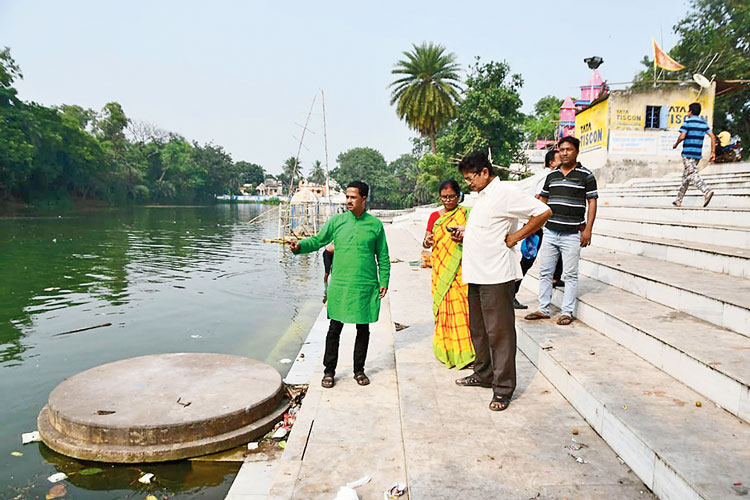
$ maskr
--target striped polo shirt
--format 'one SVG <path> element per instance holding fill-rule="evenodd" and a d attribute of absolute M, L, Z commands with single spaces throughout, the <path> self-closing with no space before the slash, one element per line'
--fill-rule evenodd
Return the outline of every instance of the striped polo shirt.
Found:
<path fill-rule="evenodd" d="M 598 198 L 596 180 L 594 174 L 578 162 L 575 167 L 565 176 L 560 168 L 550 172 L 547 176 L 539 196 L 547 199 L 547 203 L 553 213 L 546 223 L 546 227 L 557 232 L 570 233 L 577 232 L 580 226 L 585 224 L 585 214 L 588 199 Z"/>
<path fill-rule="evenodd" d="M 682 157 L 700 159 L 702 156 L 702 150 L 704 137 L 710 130 L 707 124 L 703 118 L 699 116 L 689 116 L 683 123 L 678 132 L 686 134 L 683 144 Z"/>

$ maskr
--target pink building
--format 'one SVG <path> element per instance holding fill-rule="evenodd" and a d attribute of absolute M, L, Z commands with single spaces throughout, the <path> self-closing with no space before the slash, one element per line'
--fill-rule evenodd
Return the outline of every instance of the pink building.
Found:
<path fill-rule="evenodd" d="M 571 97 L 566 97 L 560 109 L 559 137 L 563 137 L 575 135 L 575 120 L 576 108 Z"/>
<path fill-rule="evenodd" d="M 599 72 L 598 69 L 594 69 L 592 77 L 586 86 L 580 86 L 581 92 L 581 97 L 576 101 L 575 105 L 580 111 L 592 103 L 602 92 L 603 88 L 603 81 Z"/>

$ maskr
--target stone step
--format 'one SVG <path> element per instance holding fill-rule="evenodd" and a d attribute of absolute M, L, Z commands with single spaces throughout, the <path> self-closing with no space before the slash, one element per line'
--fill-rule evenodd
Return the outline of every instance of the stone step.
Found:
<path fill-rule="evenodd" d="M 605 203 L 616 205 L 639 206 L 651 206 L 672 207 L 672 203 L 676 197 L 676 189 L 672 194 L 658 193 L 638 194 L 626 193 L 620 193 L 618 194 L 606 193 L 600 193 L 600 204 Z M 750 193 L 743 194 L 739 193 L 727 194 L 715 193 L 710 205 L 711 208 L 739 208 L 746 209 L 750 208 Z M 703 207 L 704 199 L 702 193 L 693 187 L 690 188 L 683 199 L 683 208 L 694 207 Z"/>
<path fill-rule="evenodd" d="M 684 312 L 746 336 L 750 336 L 750 282 L 745 279 L 700 269 L 687 268 L 682 265 L 641 256 L 613 252 L 596 248 L 587 248 L 582 251 L 579 269 L 581 274 L 625 290 L 650 300 Z"/>
<path fill-rule="evenodd" d="M 713 207 L 713 200 L 710 206 L 705 208 L 687 207 L 676 208 L 672 206 L 667 207 L 653 206 L 634 206 L 614 205 L 602 203 L 598 203 L 597 217 L 605 217 L 609 219 L 621 218 L 655 222 L 673 222 L 693 224 L 722 225 L 738 226 L 750 229 L 750 209 Z"/>
<path fill-rule="evenodd" d="M 593 279 L 584 276 L 579 282 L 575 317 L 711 400 L 741 419 L 750 422 L 750 367 L 745 359 L 750 347 L 750 339 L 702 320 Z M 528 273 L 523 282 L 525 287 L 538 295 L 538 272 L 536 268 Z M 562 302 L 563 289 L 555 289 L 551 302 L 558 308 Z"/>
<path fill-rule="evenodd" d="M 578 411 L 653 492 L 661 500 L 708 499 L 727 499 L 746 494 L 750 476 L 750 425 L 712 404 L 695 405 L 704 398 L 688 387 L 580 321 L 561 328 L 549 320 L 525 321 L 520 311 L 517 318 L 518 347 Z M 520 299 L 531 297 L 524 292 Z"/>
<path fill-rule="evenodd" d="M 687 242 L 683 240 L 647 236 L 597 229 L 591 243 L 594 247 L 657 259 L 683 265 L 707 270 L 741 278 L 750 278 L 750 250 L 746 250 L 718 245 Z"/>
<path fill-rule="evenodd" d="M 750 249 L 750 232 L 745 227 L 726 225 L 693 224 L 678 222 L 656 222 L 622 218 L 611 219 L 606 216 L 597 217 L 594 227 L 595 233 L 598 229 L 638 235 L 676 239 L 684 241 L 708 244 L 718 244 L 730 246 L 739 249 Z"/>
<path fill-rule="evenodd" d="M 672 195 L 676 197 L 679 185 L 672 187 L 659 186 L 651 187 L 615 188 L 602 188 L 600 191 L 600 196 L 619 196 L 628 195 L 632 196 L 651 195 Z M 723 186 L 715 186 L 709 185 L 709 188 L 714 191 L 714 196 L 721 195 L 750 195 L 750 189 L 749 185 L 731 186 L 727 187 Z M 691 184 L 689 190 L 699 191 L 696 187 Z"/>
<path fill-rule="evenodd" d="M 675 172 L 660 178 L 656 178 L 644 177 L 631 179 L 623 183 L 609 184 L 605 187 L 630 187 L 643 186 L 647 187 L 651 186 L 680 184 L 681 180 L 681 172 Z M 750 172 L 744 173 L 732 173 L 710 174 L 705 174 L 702 170 L 699 175 L 707 182 L 712 182 L 717 183 L 722 182 L 726 182 L 730 184 L 741 182 L 750 182 Z"/>
<path fill-rule="evenodd" d="M 744 173 L 750 173 L 750 162 L 723 163 L 710 163 L 700 172 L 703 173 L 710 174 L 733 173 L 741 174 Z"/>

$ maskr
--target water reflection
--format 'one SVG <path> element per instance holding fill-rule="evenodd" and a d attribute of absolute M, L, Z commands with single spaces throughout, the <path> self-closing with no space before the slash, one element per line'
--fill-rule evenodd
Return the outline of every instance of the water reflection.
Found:
<path fill-rule="evenodd" d="M 0 220 L 0 374 L 0 422 L 0 485 L 0 496 L 34 485 L 32 497 L 45 497 L 46 477 L 62 467 L 85 468 L 85 464 L 69 459 L 60 461 L 42 447 L 23 447 L 23 457 L 10 457 L 18 447 L 20 433 L 35 429 L 37 415 L 51 391 L 63 379 L 97 365 L 134 356 L 170 352 L 215 352 L 241 355 L 269 362 L 282 372 L 289 367 L 278 363 L 281 358 L 293 357 L 322 305 L 322 263 L 318 255 L 292 256 L 283 246 L 262 243 L 263 238 L 276 237 L 277 224 L 251 225 L 245 223 L 260 212 L 257 206 L 194 208 L 147 208 L 70 212 L 53 217 L 30 213 L 25 217 Z M 68 491 L 81 487 L 74 497 L 86 497 L 85 491 L 98 487 L 113 492 L 108 498 L 131 497 L 141 484 L 120 485 L 132 480 L 132 468 L 120 467 L 114 475 L 80 476 L 69 484 Z M 163 477 L 185 482 L 180 473 L 197 478 L 194 484 L 211 489 L 213 498 L 232 473 L 225 470 L 184 463 L 164 465 Z M 112 325 L 63 336 L 59 333 L 107 323 Z M 121 488 L 129 493 L 114 493 Z"/>

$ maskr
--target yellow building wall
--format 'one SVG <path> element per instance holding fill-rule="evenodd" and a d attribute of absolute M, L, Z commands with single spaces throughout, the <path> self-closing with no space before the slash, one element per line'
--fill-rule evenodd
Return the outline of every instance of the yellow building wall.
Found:
<path fill-rule="evenodd" d="M 580 145 L 579 152 L 583 153 L 599 149 L 607 150 L 608 136 L 609 99 L 605 99 L 585 109 L 577 114 L 575 122 L 576 131 L 575 135 L 580 141 Z"/>

